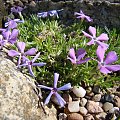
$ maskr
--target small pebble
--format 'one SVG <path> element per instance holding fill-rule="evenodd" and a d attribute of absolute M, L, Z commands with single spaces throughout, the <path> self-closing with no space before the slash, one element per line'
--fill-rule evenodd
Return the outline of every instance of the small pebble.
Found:
<path fill-rule="evenodd" d="M 92 100 L 96 102 L 99 102 L 101 99 L 101 94 L 95 94 L 97 95 L 93 96 Z"/>
<path fill-rule="evenodd" d="M 67 120 L 67 115 L 65 113 L 61 113 L 57 116 L 59 116 L 59 120 Z"/>
<path fill-rule="evenodd" d="M 118 107 L 114 107 L 108 111 L 110 112 L 108 113 L 116 113 L 114 112 L 119 111 L 119 108 Z"/>
<path fill-rule="evenodd" d="M 109 94 L 104 94 L 101 98 L 101 100 L 99 100 L 103 103 L 108 102 L 114 103 L 113 96 Z"/>
<path fill-rule="evenodd" d="M 68 120 L 84 120 L 82 115 L 78 113 L 72 113 L 68 115 Z"/>
<path fill-rule="evenodd" d="M 93 91 L 94 93 L 99 94 L 101 91 L 100 86 L 94 86 Z"/>
<path fill-rule="evenodd" d="M 72 90 L 74 94 L 78 97 L 84 97 L 86 93 L 86 90 L 84 88 L 80 87 L 74 86 Z"/>
<path fill-rule="evenodd" d="M 107 102 L 103 104 L 103 108 L 105 112 L 106 112 L 112 109 L 113 108 L 113 104 L 109 102 Z"/>
<path fill-rule="evenodd" d="M 83 98 L 80 100 L 80 106 L 84 107 L 86 105 L 87 101 L 87 99 Z"/>
<path fill-rule="evenodd" d="M 107 113 L 103 112 L 101 113 L 100 113 L 95 116 L 96 120 L 105 120 Z"/>
<path fill-rule="evenodd" d="M 114 98 L 115 105 L 120 108 L 120 97 L 116 96 Z"/>
<path fill-rule="evenodd" d="M 86 115 L 84 120 L 95 120 L 93 116 L 90 114 L 88 114 Z"/>
<path fill-rule="evenodd" d="M 80 107 L 80 112 L 82 115 L 86 115 L 88 111 L 85 107 Z"/>
<path fill-rule="evenodd" d="M 103 112 L 103 110 L 96 102 L 88 100 L 86 107 L 89 113 L 95 113 L 93 114 Z"/>
<path fill-rule="evenodd" d="M 79 101 L 71 101 L 73 102 L 69 102 L 68 105 L 68 110 L 71 112 L 79 112 Z"/>

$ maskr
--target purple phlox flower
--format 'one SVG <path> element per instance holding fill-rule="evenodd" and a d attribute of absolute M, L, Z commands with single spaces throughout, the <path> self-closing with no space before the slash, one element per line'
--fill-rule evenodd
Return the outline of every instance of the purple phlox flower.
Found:
<path fill-rule="evenodd" d="M 63 10 L 63 9 L 59 10 L 53 10 L 46 12 L 41 12 L 36 15 L 39 17 L 44 18 L 50 16 L 50 17 L 57 16 L 55 17 L 59 18 L 58 13 L 59 12 Z"/>
<path fill-rule="evenodd" d="M 90 31 L 91 35 L 83 31 L 82 31 L 85 36 L 91 39 L 90 42 L 87 43 L 87 45 L 91 45 L 96 43 L 102 47 L 106 50 L 109 46 L 108 44 L 104 43 L 104 42 L 109 40 L 108 35 L 104 33 L 103 32 L 100 36 L 96 37 L 96 28 L 91 26 L 89 28 L 89 33 Z"/>
<path fill-rule="evenodd" d="M 17 24 L 18 23 L 24 23 L 24 21 L 19 19 L 12 19 L 14 20 L 9 20 L 9 21 L 5 23 L 5 27 L 11 26 L 10 27 L 9 29 L 12 29 L 17 27 Z M 10 24 L 11 24 L 11 25 L 10 26 Z M 17 23 L 16 23 L 16 22 L 17 22 Z"/>
<path fill-rule="evenodd" d="M 60 106 L 63 107 L 64 107 L 64 106 L 66 103 L 64 99 L 58 94 L 58 91 L 71 89 L 71 84 L 69 83 L 64 85 L 64 86 L 57 88 L 57 84 L 59 76 L 59 74 L 58 73 L 54 73 L 54 83 L 53 87 L 49 87 L 42 85 L 38 85 L 38 87 L 50 90 L 51 91 L 47 98 L 46 99 L 44 103 L 45 105 L 49 103 L 51 96 L 54 94 L 58 101 Z"/>
<path fill-rule="evenodd" d="M 36 49 L 35 48 L 32 48 L 28 50 L 26 52 L 23 51 L 25 50 L 25 43 L 24 42 L 17 42 L 17 48 L 18 48 L 18 51 L 15 50 L 10 50 L 8 51 L 8 55 L 12 57 L 19 56 L 19 59 L 18 59 L 18 65 L 20 65 L 21 64 L 21 60 L 23 60 L 24 63 L 24 57 L 26 57 L 28 55 L 31 56 L 31 55 L 35 55 L 36 54 Z M 25 56 L 23 57 L 23 56 Z"/>
<path fill-rule="evenodd" d="M 46 12 L 41 12 L 37 14 L 38 17 L 43 18 L 47 17 L 48 15 L 48 13 Z"/>
<path fill-rule="evenodd" d="M 5 25 L 5 27 L 8 27 L 4 29 L 5 28 L 0 28 L 0 31 L 4 32 L 9 31 L 17 27 L 17 25 L 16 21 L 12 20 L 8 21 Z"/>
<path fill-rule="evenodd" d="M 88 16 L 84 14 L 82 10 L 80 10 L 80 13 L 76 12 L 74 13 L 75 17 L 77 15 L 76 19 L 77 18 L 81 18 L 82 20 L 86 19 L 88 22 L 92 22 L 94 20 L 92 19 Z"/>
<path fill-rule="evenodd" d="M 16 7 L 12 7 L 11 10 L 12 13 L 19 13 L 25 8 L 23 8 L 19 6 L 14 6 Z"/>
<path fill-rule="evenodd" d="M 35 60 L 39 57 L 40 53 L 40 52 L 37 54 L 36 55 L 32 60 L 30 60 L 27 58 L 23 56 L 23 58 L 25 62 L 22 64 L 17 66 L 20 67 L 24 66 L 22 67 L 27 66 L 29 71 L 29 72 L 31 76 L 35 77 L 33 71 L 32 70 L 32 66 L 43 66 L 47 64 L 43 62 L 37 63 L 35 63 Z"/>
<path fill-rule="evenodd" d="M 105 52 L 105 50 L 100 46 L 99 45 L 96 52 L 98 59 L 98 68 L 101 70 L 99 71 L 105 74 L 111 73 L 113 71 L 114 72 L 115 71 L 119 71 L 120 69 L 120 65 L 113 65 L 112 63 L 116 62 L 118 59 L 118 57 L 115 51 L 111 51 L 107 54 L 106 58 L 104 58 L 105 54 L 104 56 Z"/>
<path fill-rule="evenodd" d="M 19 30 L 15 29 L 14 29 L 11 31 L 7 30 L 9 31 L 3 31 L 2 33 L 3 37 L 3 41 L 6 43 L 9 43 L 14 44 L 16 42 L 19 32 Z"/>
<path fill-rule="evenodd" d="M 57 16 L 55 17 L 59 18 L 57 10 L 50 10 L 52 11 L 48 11 L 48 15 L 51 16 Z"/>
<path fill-rule="evenodd" d="M 78 50 L 76 55 L 75 56 L 75 52 L 74 48 L 71 48 L 69 51 L 69 56 L 66 58 L 68 59 L 74 64 L 81 64 L 87 62 L 89 60 L 91 59 L 89 58 L 83 59 L 86 54 L 86 51 L 85 50 L 81 48 Z"/>
<path fill-rule="evenodd" d="M 7 43 L 14 44 L 16 42 L 19 31 L 17 29 L 13 29 L 13 31 L 12 32 L 8 30 L 9 31 L 3 31 L 1 37 L 2 35 L 0 42 L 0 44 L 1 48 L 7 44 Z"/>

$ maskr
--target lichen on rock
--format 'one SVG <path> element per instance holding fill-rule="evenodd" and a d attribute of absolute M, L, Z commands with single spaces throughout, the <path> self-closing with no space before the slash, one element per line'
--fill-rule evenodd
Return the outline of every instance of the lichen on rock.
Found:
<path fill-rule="evenodd" d="M 21 73 L 17 68 L 15 64 L 9 59 L 7 57 L 5 54 L 6 53 L 1 52 L 0 55 L 0 120 L 48 120 L 52 119 L 53 120 L 57 120 L 56 115 L 56 111 L 54 107 L 51 109 L 48 108 L 47 111 L 50 111 L 46 115 L 43 109 L 40 105 L 38 105 L 39 98 L 35 92 L 36 87 L 34 83 L 34 79 L 33 79 L 30 77 Z"/>

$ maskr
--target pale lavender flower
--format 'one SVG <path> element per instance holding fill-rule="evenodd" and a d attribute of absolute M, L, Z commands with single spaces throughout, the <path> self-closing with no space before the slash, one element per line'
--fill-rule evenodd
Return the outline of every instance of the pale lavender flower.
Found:
<path fill-rule="evenodd" d="M 12 32 L 8 30 L 9 31 L 3 31 L 0 39 L 0 48 L 1 48 L 7 44 L 7 43 L 14 44 L 16 42 L 19 31 L 17 29 L 13 29 L 13 31 Z"/>
<path fill-rule="evenodd" d="M 69 83 L 64 85 L 64 86 L 57 88 L 57 84 L 59 76 L 59 74 L 58 73 L 54 73 L 54 83 L 53 87 L 49 87 L 42 85 L 38 85 L 38 87 L 50 90 L 51 91 L 47 98 L 46 99 L 44 103 L 45 105 L 48 104 L 52 95 L 56 95 L 54 96 L 56 97 L 58 101 L 60 106 L 63 107 L 64 107 L 64 106 L 66 103 L 64 99 L 57 93 L 62 90 L 66 90 L 71 89 L 71 84 Z"/>
<path fill-rule="evenodd" d="M 88 22 L 92 22 L 93 20 L 88 16 L 84 14 L 82 10 L 80 10 L 80 13 L 76 12 L 74 13 L 75 17 L 77 15 L 76 19 L 77 18 L 81 18 L 82 20 L 86 19 Z"/>
<path fill-rule="evenodd" d="M 18 67 L 22 67 L 27 66 L 30 74 L 31 76 L 35 77 L 33 71 L 32 70 L 32 66 L 43 66 L 47 64 L 42 62 L 38 63 L 35 63 L 35 60 L 39 57 L 40 53 L 40 52 L 31 60 L 30 60 L 27 58 L 23 56 L 25 58 L 23 58 L 25 62 L 23 64 L 19 65 L 18 66 Z"/>
<path fill-rule="evenodd" d="M 23 8 L 19 6 L 14 6 L 16 7 L 12 7 L 11 10 L 12 13 L 18 13 L 20 17 L 22 20 L 23 22 L 24 20 L 24 19 L 21 12 L 22 12 L 24 8 Z"/>
<path fill-rule="evenodd" d="M 11 25 L 9 24 L 12 24 L 13 28 L 12 29 L 17 27 L 17 24 L 18 23 L 24 23 L 24 21 L 19 19 L 14 19 L 12 20 L 7 20 L 9 21 L 5 23 L 5 27 L 7 27 Z M 12 21 L 14 23 L 11 23 Z M 10 27 L 10 28 L 11 28 L 12 27 Z M 16 22 L 17 22 L 17 23 L 16 23 Z"/>
<path fill-rule="evenodd" d="M 46 12 L 40 12 L 42 13 L 38 13 L 37 16 L 41 18 L 44 18 L 48 16 L 48 13 Z"/>
<path fill-rule="evenodd" d="M 91 59 L 89 58 L 83 59 L 86 54 L 86 51 L 84 49 L 80 48 L 77 52 L 77 54 L 75 54 L 75 52 L 74 48 L 71 48 L 69 51 L 69 56 L 66 58 L 68 59 L 74 64 L 81 64 L 87 62 L 89 60 Z"/>
<path fill-rule="evenodd" d="M 3 31 L 2 34 L 4 39 L 2 39 L 6 42 L 4 43 L 9 43 L 13 44 L 17 41 L 18 33 L 19 35 L 19 30 L 15 29 L 11 30 L 13 31 Z"/>
<path fill-rule="evenodd" d="M 41 18 L 45 18 L 49 16 L 51 17 L 56 16 L 58 18 L 59 18 L 58 13 L 59 12 L 63 10 L 63 9 L 59 10 L 51 10 L 47 12 L 41 12 L 36 15 Z"/>
<path fill-rule="evenodd" d="M 17 25 L 16 21 L 12 20 L 10 20 L 9 22 L 8 20 L 6 27 L 8 28 L 0 28 L 0 31 L 3 32 L 9 31 L 16 28 L 17 26 Z"/>
<path fill-rule="evenodd" d="M 51 16 L 57 16 L 55 17 L 59 18 L 57 10 L 50 10 L 52 11 L 48 11 L 48 15 Z"/>
<path fill-rule="evenodd" d="M 109 40 L 108 35 L 104 33 L 103 32 L 100 36 L 96 37 L 96 28 L 91 26 L 89 28 L 89 33 L 90 31 L 91 35 L 87 33 L 84 31 L 82 31 L 85 36 L 89 38 L 90 38 L 90 42 L 87 43 L 87 45 L 91 45 L 96 43 L 102 47 L 106 50 L 109 46 L 108 44 L 104 43 L 105 42 Z"/>
<path fill-rule="evenodd" d="M 11 10 L 12 13 L 20 13 L 23 9 L 23 8 L 19 6 L 14 6 L 16 7 L 12 7 Z"/>
<path fill-rule="evenodd" d="M 31 56 L 29 55 L 35 55 L 36 51 L 36 49 L 34 48 L 32 48 L 28 50 L 25 52 L 24 53 L 25 47 L 25 43 L 23 42 L 17 42 L 17 45 L 18 51 L 14 50 L 10 50 L 8 51 L 8 55 L 12 57 L 19 56 L 18 63 L 18 65 L 20 65 L 22 60 L 25 61 L 23 60 L 25 56 L 26 58 L 27 55 Z"/>
<path fill-rule="evenodd" d="M 106 58 L 104 58 L 105 54 L 105 50 L 100 46 L 99 45 L 96 52 L 98 59 L 98 68 L 101 70 L 99 71 L 105 74 L 107 74 L 115 71 L 119 71 L 120 69 L 120 65 L 113 65 L 112 63 L 116 62 L 118 59 L 118 57 L 115 51 L 111 51 L 107 54 Z"/>

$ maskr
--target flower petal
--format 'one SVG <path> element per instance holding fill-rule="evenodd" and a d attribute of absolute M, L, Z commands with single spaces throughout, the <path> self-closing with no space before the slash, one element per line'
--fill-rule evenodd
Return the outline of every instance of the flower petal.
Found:
<path fill-rule="evenodd" d="M 86 59 L 78 61 L 77 64 L 81 64 L 86 62 L 92 59 L 90 58 L 86 58 Z"/>
<path fill-rule="evenodd" d="M 32 66 L 43 66 L 47 64 L 45 63 L 42 62 L 38 63 L 33 63 Z"/>
<path fill-rule="evenodd" d="M 106 65 L 106 68 L 111 71 L 119 71 L 120 69 L 120 65 Z"/>
<path fill-rule="evenodd" d="M 38 57 L 39 57 L 40 53 L 40 51 L 37 55 L 36 53 L 36 55 L 33 59 L 32 62 L 33 64 Z"/>
<path fill-rule="evenodd" d="M 91 33 L 93 37 L 96 37 L 96 28 L 91 26 L 89 28 L 89 32 Z"/>
<path fill-rule="evenodd" d="M 107 34 L 103 33 L 98 37 L 97 36 L 97 40 L 104 41 L 108 41 L 109 39 Z"/>
<path fill-rule="evenodd" d="M 17 23 L 13 20 L 10 20 L 8 23 L 8 29 L 13 29 L 17 27 Z"/>
<path fill-rule="evenodd" d="M 30 49 L 24 53 L 26 54 L 24 55 L 35 55 L 36 51 L 36 48 L 32 48 Z"/>
<path fill-rule="evenodd" d="M 109 46 L 109 45 L 103 42 L 97 41 L 96 41 L 98 45 L 100 45 L 103 49 L 107 50 Z"/>
<path fill-rule="evenodd" d="M 84 31 L 81 32 L 85 35 L 83 36 L 85 36 L 92 39 L 93 37 L 89 34 Z"/>
<path fill-rule="evenodd" d="M 72 58 L 70 59 L 76 60 L 75 52 L 74 48 L 71 48 L 69 51 L 69 56 Z"/>
<path fill-rule="evenodd" d="M 64 106 L 66 103 L 64 99 L 56 92 L 57 93 L 54 93 L 56 96 L 61 107 L 65 107 Z"/>
<path fill-rule="evenodd" d="M 11 35 L 11 33 L 8 29 L 7 31 L 3 31 L 2 34 L 5 40 L 8 40 L 10 35 Z"/>
<path fill-rule="evenodd" d="M 46 99 L 44 103 L 44 105 L 48 104 L 53 93 L 52 90 Z"/>
<path fill-rule="evenodd" d="M 90 16 L 85 16 L 85 17 L 88 22 L 92 22 L 94 20 L 89 17 Z"/>
<path fill-rule="evenodd" d="M 23 67 L 28 66 L 28 63 L 23 63 L 23 64 L 16 66 L 19 67 Z"/>
<path fill-rule="evenodd" d="M 69 57 L 66 58 L 68 59 L 73 63 L 71 64 L 76 64 L 76 60 L 73 59 Z"/>
<path fill-rule="evenodd" d="M 32 66 L 30 65 L 28 65 L 28 69 L 31 76 L 35 77 L 35 76 L 32 70 Z"/>
<path fill-rule="evenodd" d="M 81 13 L 75 12 L 74 11 L 74 15 L 81 15 Z"/>
<path fill-rule="evenodd" d="M 45 89 L 47 89 L 52 90 L 53 88 L 42 85 L 38 85 L 38 87 Z"/>
<path fill-rule="evenodd" d="M 23 42 L 17 42 L 17 46 L 19 51 L 22 53 L 24 53 L 25 45 L 25 43 Z"/>
<path fill-rule="evenodd" d="M 77 52 L 77 60 L 79 61 L 80 60 L 85 56 L 86 52 L 84 49 L 80 48 Z"/>
<path fill-rule="evenodd" d="M 8 55 L 12 57 L 20 55 L 20 53 L 14 50 L 9 50 L 8 53 Z"/>
<path fill-rule="evenodd" d="M 104 62 L 106 63 L 104 64 L 110 64 L 117 61 L 118 59 L 118 57 L 115 51 L 112 51 L 108 53 Z"/>
<path fill-rule="evenodd" d="M 89 46 L 96 43 L 94 41 L 93 38 L 91 41 L 86 44 L 89 45 Z"/>
<path fill-rule="evenodd" d="M 19 31 L 16 29 L 15 28 L 12 32 L 8 41 L 9 42 L 12 44 L 14 44 L 16 42 Z"/>
<path fill-rule="evenodd" d="M 101 73 L 106 74 L 110 73 L 112 72 L 105 67 L 101 67 L 100 70 Z"/>
<path fill-rule="evenodd" d="M 103 62 L 104 59 L 105 49 L 104 49 L 100 46 L 99 45 L 96 51 L 97 56 L 99 61 L 102 62 Z"/>
<path fill-rule="evenodd" d="M 59 76 L 59 74 L 58 73 L 54 73 L 54 88 L 57 88 L 57 84 Z"/>
<path fill-rule="evenodd" d="M 64 86 L 57 88 L 58 91 L 63 90 L 67 90 L 71 88 L 71 83 L 67 83 L 69 84 L 65 84 Z"/>

